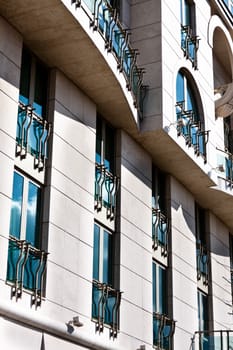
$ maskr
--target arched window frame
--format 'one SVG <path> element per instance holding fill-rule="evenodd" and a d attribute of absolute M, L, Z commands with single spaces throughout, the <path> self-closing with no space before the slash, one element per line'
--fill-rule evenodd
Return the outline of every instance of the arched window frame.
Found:
<path fill-rule="evenodd" d="M 206 145 L 208 141 L 208 131 L 205 131 L 204 117 L 202 105 L 200 96 L 193 80 L 189 72 L 184 69 L 179 69 L 176 80 L 176 105 L 177 127 L 177 135 L 185 138 L 186 143 L 188 147 L 193 147 L 196 155 L 198 156 L 201 155 L 206 163 Z"/>

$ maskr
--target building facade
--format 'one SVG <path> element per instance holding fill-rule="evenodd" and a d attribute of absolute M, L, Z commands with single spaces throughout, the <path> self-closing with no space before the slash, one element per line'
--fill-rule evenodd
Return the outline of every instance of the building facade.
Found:
<path fill-rule="evenodd" d="M 0 343 L 3 350 L 57 350 L 61 349 L 140 350 L 154 348 L 158 350 L 229 350 L 233 348 L 233 68 L 233 0 L 76 0 L 0 1 L 0 203 Z"/>

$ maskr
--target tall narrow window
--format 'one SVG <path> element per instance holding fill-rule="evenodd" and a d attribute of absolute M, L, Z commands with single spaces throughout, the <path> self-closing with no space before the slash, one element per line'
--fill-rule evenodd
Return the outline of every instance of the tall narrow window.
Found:
<path fill-rule="evenodd" d="M 201 345 L 201 349 L 209 349 L 210 344 L 209 343 L 211 340 L 208 336 L 208 296 L 199 290 L 197 291 L 198 305 L 198 329 L 200 333 L 199 340 L 199 341 Z"/>
<path fill-rule="evenodd" d="M 180 6 L 181 28 L 181 47 L 184 53 L 185 57 L 191 61 L 194 68 L 197 69 L 197 52 L 199 44 L 199 40 L 196 35 L 195 14 L 195 6 L 192 0 L 180 0 Z"/>
<path fill-rule="evenodd" d="M 32 303 L 38 306 L 41 302 L 41 298 L 44 292 L 43 285 L 44 277 L 46 266 L 47 254 L 41 248 L 41 229 L 40 225 L 41 217 L 41 190 L 40 186 L 18 172 L 16 170 L 14 173 L 12 197 L 11 215 L 10 222 L 10 233 L 8 259 L 7 279 L 12 285 L 12 295 L 17 298 L 21 297 L 23 289 L 26 289 L 32 292 Z"/>
<path fill-rule="evenodd" d="M 168 310 L 167 287 L 167 273 L 166 268 L 154 261 L 153 260 L 152 266 L 153 280 L 152 278 L 153 284 L 153 345 L 158 347 L 158 349 L 162 349 L 171 350 L 172 344 L 172 339 L 175 329 L 175 322 L 168 317 Z"/>
<path fill-rule="evenodd" d="M 47 143 L 50 132 L 50 125 L 46 120 L 47 89 L 48 81 L 48 72 L 46 67 L 41 63 L 25 48 L 23 48 L 21 66 L 20 86 L 19 97 L 19 105 L 17 126 L 16 139 L 17 143 L 16 154 L 22 158 L 26 157 L 28 153 L 33 155 L 35 159 L 34 165 L 40 170 L 44 168 L 44 161 L 47 156 Z"/>
<path fill-rule="evenodd" d="M 95 208 L 98 212 L 102 211 L 102 207 L 106 208 L 106 219 L 111 220 L 115 219 L 116 198 L 119 185 L 119 178 L 115 174 L 115 136 L 114 129 L 106 123 L 99 117 L 97 118 L 96 139 L 96 162 L 95 185 Z"/>
<path fill-rule="evenodd" d="M 105 324 L 110 326 L 110 335 L 116 338 L 119 327 L 119 310 L 121 295 L 120 291 L 113 287 L 113 233 L 103 227 L 96 222 L 94 225 L 94 237 L 93 260 L 93 267 L 92 312 L 92 317 L 96 324 L 96 330 L 102 332 Z"/>
<path fill-rule="evenodd" d="M 209 276 L 209 252 L 207 248 L 206 232 L 205 211 L 205 210 L 196 204 L 195 206 L 196 230 L 196 245 L 197 267 L 197 280 L 202 282 L 204 286 L 208 286 Z"/>
<path fill-rule="evenodd" d="M 157 249 L 160 245 L 162 255 L 167 255 L 168 247 L 168 236 L 170 227 L 168 218 L 167 214 L 166 191 L 166 175 L 159 171 L 159 169 L 154 166 L 152 168 L 152 239 L 153 243 L 152 245 L 153 249 Z"/>
<path fill-rule="evenodd" d="M 176 83 L 176 100 L 177 130 L 178 136 L 182 135 L 185 139 L 188 146 L 194 147 L 195 153 L 198 155 L 202 155 L 206 162 L 206 145 L 208 141 L 208 131 L 204 131 L 204 122 L 202 112 L 200 112 L 201 108 L 199 105 L 201 104 L 199 99 L 199 104 L 197 104 L 197 100 L 196 95 L 194 92 L 193 84 L 190 83 L 190 80 L 182 70 L 178 72 Z"/>

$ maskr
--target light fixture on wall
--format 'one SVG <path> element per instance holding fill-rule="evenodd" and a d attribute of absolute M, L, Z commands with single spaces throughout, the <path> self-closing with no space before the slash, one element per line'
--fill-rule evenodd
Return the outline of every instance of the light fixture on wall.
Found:
<path fill-rule="evenodd" d="M 72 317 L 74 318 L 68 322 L 69 327 L 70 326 L 81 327 L 83 326 L 83 324 L 81 321 L 80 323 L 79 316 L 74 316 L 76 317 Z"/>

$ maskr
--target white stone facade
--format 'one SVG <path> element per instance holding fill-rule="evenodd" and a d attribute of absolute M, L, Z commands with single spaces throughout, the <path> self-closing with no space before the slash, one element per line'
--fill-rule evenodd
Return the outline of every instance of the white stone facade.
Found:
<path fill-rule="evenodd" d="M 64 0 L 19 2 L 0 0 L 0 210 L 0 348 L 6 350 L 52 350 L 67 349 L 140 350 L 144 349 L 171 350 L 226 350 L 233 346 L 231 338 L 226 348 L 212 347 L 208 337 L 212 331 L 232 331 L 229 335 L 233 338 L 232 298 L 233 238 L 233 161 L 231 139 L 233 132 L 233 109 L 227 119 L 218 114 L 216 95 L 220 88 L 233 82 L 233 15 L 230 1 L 212 0 L 167 0 L 77 1 Z M 10 240 L 11 236 L 14 170 L 42 189 L 40 217 L 40 251 L 48 252 L 43 289 L 25 286 L 28 255 L 24 251 L 10 262 Z M 22 80 L 22 53 L 25 46 L 33 56 L 33 62 L 42 61 L 48 70 L 46 121 L 51 125 L 47 146 L 47 156 L 41 169 L 36 165 L 38 153 L 16 154 L 16 136 Z M 95 262 L 94 223 L 100 228 L 100 235 L 114 241 L 108 254 L 111 258 L 111 271 L 107 273 L 112 289 L 105 297 L 112 314 L 117 308 L 117 325 L 108 322 L 105 314 L 103 323 L 93 313 L 93 299 L 96 263 L 104 271 L 106 244 L 99 238 L 99 257 Z M 109 177 L 111 172 L 111 149 L 106 147 L 108 135 L 104 133 L 108 126 L 115 131 L 114 172 L 119 180 L 113 207 L 98 202 L 96 178 L 96 156 L 98 145 L 98 120 L 102 121 L 100 153 Z M 141 54 L 135 56 L 137 67 L 144 67 L 142 86 L 130 80 L 134 70 L 133 48 L 127 60 L 123 55 L 121 68 L 118 59 L 128 45 L 121 33 L 117 47 L 110 47 L 105 27 L 110 23 L 109 36 L 113 35 L 116 12 L 106 12 L 113 16 L 111 23 L 107 16 L 102 29 L 97 8 L 119 4 L 119 15 L 124 35 L 130 31 L 128 43 Z M 190 38 L 198 37 L 197 68 L 181 47 L 181 6 L 185 4 L 191 7 L 194 29 Z M 180 72 L 184 82 L 184 97 L 188 102 L 181 114 L 182 123 L 186 120 L 190 100 L 200 114 L 200 121 L 186 130 L 185 124 L 178 124 L 177 76 Z M 164 341 L 153 336 L 153 317 L 157 312 L 176 325 L 169 344 Z M 157 204 L 153 207 L 156 219 L 160 210 L 169 221 L 161 227 L 169 228 L 167 241 L 160 237 L 153 249 L 152 202 L 154 196 Z M 208 283 L 204 283 L 203 270 L 198 278 L 198 243 L 208 250 L 203 256 L 203 266 L 208 255 Z M 155 283 L 154 265 L 166 272 L 166 282 L 163 287 Z M 204 312 L 198 301 L 198 293 L 206 298 L 207 306 Z M 198 331 L 205 331 L 207 346 L 198 341 Z M 164 298 L 166 306 L 163 312 L 154 306 Z M 92 23 L 92 4 L 96 3 L 96 23 Z M 112 300 L 116 301 L 115 291 L 120 293 L 120 302 L 112 308 Z M 9 278 L 9 264 L 13 264 L 12 273 L 19 278 Z M 109 283 L 100 277 L 98 281 L 102 287 Z M 190 132 L 191 142 L 187 141 L 186 131 Z M 80 324 L 71 321 L 78 315 Z M 31 266 L 33 278 L 39 277 Z M 108 218 L 108 211 L 113 209 L 112 218 Z M 221 106 L 226 107 L 229 101 L 221 102 Z M 201 140 L 197 150 L 196 139 Z M 38 306 L 33 296 L 38 296 Z"/>

